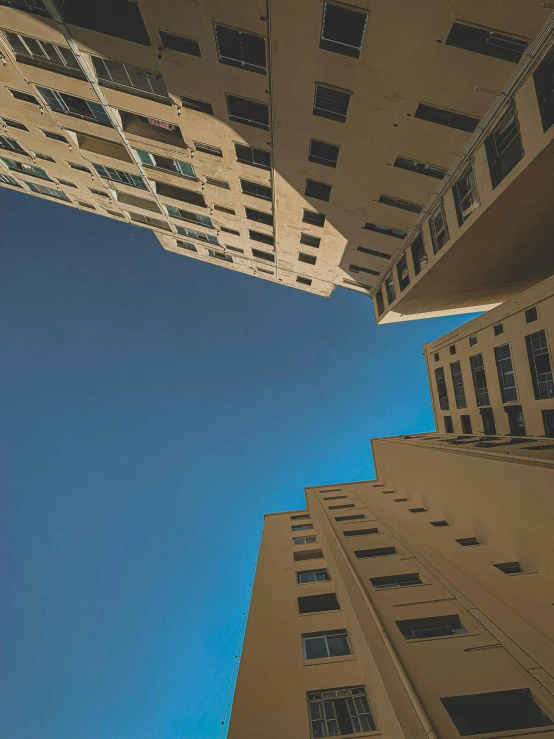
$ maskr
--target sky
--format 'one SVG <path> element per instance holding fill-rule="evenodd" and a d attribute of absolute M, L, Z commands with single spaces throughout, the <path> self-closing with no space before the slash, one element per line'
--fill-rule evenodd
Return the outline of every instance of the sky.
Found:
<path fill-rule="evenodd" d="M 164 251 L 150 231 L 0 188 L 0 343 L 0 436 L 1 450 L 0 625 L 4 638 L 0 691 L 0 737 L 21 739 L 218 739 L 231 679 L 234 656 L 265 513 L 304 508 L 303 487 L 373 478 L 369 438 L 434 430 L 422 346 L 468 320 L 467 316 L 376 327 L 370 298 L 338 288 L 328 300 Z"/>

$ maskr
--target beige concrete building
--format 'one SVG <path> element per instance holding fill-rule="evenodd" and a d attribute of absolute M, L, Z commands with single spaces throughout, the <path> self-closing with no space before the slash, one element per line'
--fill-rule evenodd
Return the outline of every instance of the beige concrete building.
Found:
<path fill-rule="evenodd" d="M 515 76 L 527 79 L 515 95 L 525 153 L 518 170 L 523 187 L 536 191 L 547 176 L 545 166 L 529 167 L 547 151 L 553 128 L 540 128 L 539 106 L 528 76 L 546 53 L 553 5 L 539 0 L 358 0 L 355 4 L 318 0 L 91 0 L 0 0 L 0 41 L 2 80 L 0 87 L 0 184 L 153 230 L 164 249 L 328 297 L 337 284 L 370 296 L 397 258 L 404 244 L 412 241 L 415 227 L 451 179 L 473 132 L 479 133 L 498 92 Z M 514 288 L 535 280 L 534 266 L 515 279 L 520 263 L 510 257 L 509 287 L 505 273 L 499 275 L 499 289 L 483 290 L 476 280 L 476 295 L 446 300 L 424 276 L 412 277 L 413 307 L 394 304 L 388 317 L 500 301 Z M 481 155 L 475 154 L 481 213 L 496 198 L 492 228 L 507 217 L 496 201 L 506 188 L 516 171 L 494 193 L 481 186 Z M 534 244 L 549 222 L 544 213 L 540 220 L 526 198 L 526 241 Z M 483 265 L 468 262 L 468 280 Z M 419 289 L 432 298 L 428 304 L 415 299 Z M 544 105 L 552 105 L 547 74 Z M 436 273 L 430 252 L 425 275 Z M 451 222 L 453 205 L 445 198 L 446 215 Z M 542 207 L 550 192 L 544 187 L 538 199 Z M 459 237 L 451 223 L 451 243 Z M 473 240 L 480 250 L 484 235 Z M 534 172 L 530 184 L 523 169 Z M 444 248 L 441 263 L 451 259 Z"/>
<path fill-rule="evenodd" d="M 456 739 L 461 736 L 490 737 L 554 737 L 554 549 L 552 542 L 554 454 L 539 449 L 496 450 L 480 447 L 476 436 L 471 444 L 457 445 L 451 435 L 427 435 L 373 440 L 377 480 L 306 488 L 307 509 L 270 515 L 266 518 L 229 730 L 228 739 L 317 739 L 330 736 L 382 737 L 386 739 Z"/>
<path fill-rule="evenodd" d="M 425 352 L 437 429 L 441 432 L 461 434 L 483 433 L 494 436 L 509 435 L 508 439 L 490 440 L 484 443 L 524 444 L 526 435 L 554 437 L 554 389 L 553 358 L 551 344 L 554 327 L 554 276 L 425 346 Z"/>

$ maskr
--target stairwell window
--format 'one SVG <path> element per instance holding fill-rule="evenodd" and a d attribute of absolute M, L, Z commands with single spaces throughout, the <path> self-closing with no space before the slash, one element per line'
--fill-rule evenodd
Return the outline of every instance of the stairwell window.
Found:
<path fill-rule="evenodd" d="M 207 249 L 207 253 L 209 257 L 232 263 L 233 259 L 231 255 L 218 251 L 211 249 Z"/>
<path fill-rule="evenodd" d="M 319 213 L 305 209 L 304 208 L 302 221 L 312 225 L 320 227 L 324 227 L 326 218 L 325 214 Z"/>
<path fill-rule="evenodd" d="M 308 711 L 310 722 L 311 739 L 321 739 L 325 737 L 338 736 L 362 733 L 376 730 L 376 726 L 367 697 L 365 687 L 348 687 L 307 693 Z"/>
<path fill-rule="evenodd" d="M 291 530 L 294 531 L 306 530 L 313 529 L 313 524 L 311 523 L 309 524 L 296 524 L 291 526 Z"/>
<path fill-rule="evenodd" d="M 360 550 L 354 552 L 355 556 L 360 559 L 369 558 L 374 558 L 378 557 L 389 556 L 397 554 L 395 547 L 391 546 L 387 547 L 382 547 Z"/>
<path fill-rule="evenodd" d="M 442 202 L 438 209 L 433 213 L 429 219 L 429 225 L 434 253 L 437 254 L 449 240 L 449 232 L 443 203 Z"/>
<path fill-rule="evenodd" d="M 417 203 L 399 198 L 395 196 L 385 194 L 381 194 L 377 202 L 384 204 L 400 209 L 419 214 L 422 210 L 423 206 Z"/>
<path fill-rule="evenodd" d="M 108 115 L 102 106 L 98 102 L 83 99 L 76 96 L 60 92 L 37 85 L 36 87 L 45 100 L 47 105 L 52 111 L 87 120 L 106 126 L 113 127 Z"/>
<path fill-rule="evenodd" d="M 348 633 L 346 629 L 338 629 L 324 632 L 317 632 L 302 634 L 302 643 L 304 659 L 308 660 L 342 656 L 352 654 L 353 652 Z"/>
<path fill-rule="evenodd" d="M 132 64 L 92 56 L 92 61 L 98 78 L 101 85 L 140 96 L 154 99 L 162 103 L 171 104 L 171 100 L 161 73 L 132 65 Z"/>
<path fill-rule="evenodd" d="M 311 286 L 312 284 L 312 280 L 301 276 L 297 276 L 296 278 L 296 282 L 303 285 L 307 286 Z"/>
<path fill-rule="evenodd" d="M 546 333 L 546 330 L 541 330 L 525 337 L 534 394 L 536 400 L 554 398 L 554 380 Z"/>
<path fill-rule="evenodd" d="M 320 48 L 326 50 L 355 58 L 359 58 L 367 24 L 368 13 L 348 8 L 341 5 L 336 5 L 326 2 L 324 5 L 323 18 L 320 41 Z"/>
<path fill-rule="evenodd" d="M 273 227 L 273 215 L 270 213 L 259 211 L 253 208 L 245 207 L 245 212 L 246 218 L 250 220 L 268 225 Z"/>
<path fill-rule="evenodd" d="M 308 264 L 313 265 L 315 265 L 317 261 L 317 257 L 311 254 L 308 254 L 300 252 L 298 256 L 298 261 Z"/>
<path fill-rule="evenodd" d="M 215 24 L 214 28 L 218 57 L 220 63 L 240 68 L 249 71 L 266 75 L 266 60 L 265 37 L 237 29 Z"/>
<path fill-rule="evenodd" d="M 23 91 L 7 88 L 10 93 L 14 98 L 23 102 L 30 103 L 30 104 L 39 105 L 39 100 L 33 95 L 29 93 Z"/>
<path fill-rule="evenodd" d="M 226 94 L 228 116 L 230 120 L 261 129 L 269 130 L 269 109 L 267 104 L 254 100 L 230 94 Z"/>
<path fill-rule="evenodd" d="M 262 259 L 266 261 L 273 262 L 275 261 L 275 254 L 269 253 L 256 249 L 252 249 L 252 254 L 254 258 Z"/>
<path fill-rule="evenodd" d="M 274 245 L 274 239 L 273 235 L 264 233 L 255 230 L 249 229 L 249 238 L 252 240 L 269 245 Z M 270 261 L 274 261 L 273 257 Z"/>
<path fill-rule="evenodd" d="M 407 233 L 401 230 L 386 226 L 369 222 L 366 222 L 363 228 L 370 231 L 389 236 L 399 239 L 404 239 Z"/>
<path fill-rule="evenodd" d="M 312 236 L 308 234 L 301 233 L 300 238 L 300 243 L 316 248 L 319 248 L 321 241 L 319 237 Z"/>
<path fill-rule="evenodd" d="M 407 574 L 401 574 L 385 576 L 370 578 L 370 582 L 376 590 L 380 590 L 422 585 L 422 581 L 418 573 L 411 573 Z"/>
<path fill-rule="evenodd" d="M 475 178 L 472 165 L 470 165 L 452 188 L 458 222 L 460 226 L 468 219 L 471 214 L 480 204 Z"/>
<path fill-rule="evenodd" d="M 443 366 L 435 369 L 435 378 L 439 402 L 439 406 L 441 410 L 449 410 L 449 402 L 444 370 Z"/>
<path fill-rule="evenodd" d="M 214 115 L 213 111 L 213 107 L 211 103 L 188 96 L 181 96 L 181 102 L 183 106 L 189 109 L 209 115 Z"/>
<path fill-rule="evenodd" d="M 522 141 L 515 107 L 511 105 L 502 117 L 492 134 L 489 135 L 485 141 L 485 146 L 493 189 L 498 186 L 524 156 Z"/>
<path fill-rule="evenodd" d="M 322 84 L 316 83 L 315 88 L 313 111 L 314 115 L 343 123 L 346 122 L 352 92 L 330 87 Z"/>

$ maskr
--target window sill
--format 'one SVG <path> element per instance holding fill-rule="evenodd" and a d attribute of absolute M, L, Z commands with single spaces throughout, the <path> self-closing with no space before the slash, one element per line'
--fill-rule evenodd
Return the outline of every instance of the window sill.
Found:
<path fill-rule="evenodd" d="M 329 657 L 316 659 L 304 660 L 303 662 L 303 666 L 307 666 L 329 664 L 336 664 L 342 662 L 351 662 L 356 660 L 356 654 L 351 654 L 349 655 L 344 655 L 337 657 Z"/>
<path fill-rule="evenodd" d="M 339 613 L 341 612 L 340 608 L 336 609 L 327 611 L 317 611 L 305 613 L 299 613 L 298 616 L 301 617 L 311 616 L 318 615 L 323 615 L 331 613 Z"/>

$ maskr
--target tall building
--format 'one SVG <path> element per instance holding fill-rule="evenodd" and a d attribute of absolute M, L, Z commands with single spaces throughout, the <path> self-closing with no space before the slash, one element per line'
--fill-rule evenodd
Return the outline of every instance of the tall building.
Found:
<path fill-rule="evenodd" d="M 2 54 L 0 176 L 1 185 L 153 230 L 166 250 L 327 297 L 338 285 L 370 296 L 385 278 L 390 304 L 379 319 L 494 304 L 534 280 L 537 253 L 550 270 L 552 257 L 543 254 L 544 235 L 552 225 L 542 206 L 550 200 L 548 154 L 552 108 L 551 62 L 542 67 L 539 101 L 528 78 L 543 58 L 551 31 L 552 4 L 534 0 L 457 0 L 359 0 L 355 4 L 317 0 L 203 0 L 0 0 L 0 50 Z M 427 243 L 416 248 L 413 234 L 460 168 L 460 155 L 509 104 L 500 93 L 509 82 L 514 93 L 518 123 L 503 122 L 508 137 L 496 136 L 500 187 L 484 186 L 484 153 L 476 154 L 475 174 L 483 217 L 473 216 L 488 229 L 454 226 L 454 205 L 445 194 L 445 213 L 433 218 L 439 239 L 440 218 L 447 220 L 451 238 L 439 257 L 461 280 L 446 297 L 437 286 L 443 278 Z M 498 286 L 466 296 L 462 274 L 480 272 L 480 280 L 490 281 L 490 263 L 499 255 L 489 242 L 502 243 L 504 270 L 495 264 Z M 465 219 L 475 203 L 473 179 L 463 171 L 464 184 L 456 174 Z M 403 254 L 407 242 L 424 273 L 416 276 Z M 520 131 L 524 156 L 511 174 L 506 174 L 519 149 L 512 137 Z M 526 270 L 514 255 L 524 226 Z M 512 191 L 518 207 L 498 203 L 500 192 Z M 464 273 L 449 253 L 470 255 Z M 469 247 L 461 232 L 480 230 Z M 517 230 L 508 214 L 523 214 Z M 489 262 L 477 260 L 475 250 L 489 255 Z M 547 117 L 544 132 L 539 120 L 539 109 Z M 541 196 L 520 198 L 522 189 Z M 398 301 L 391 300 L 396 276 Z"/>
<path fill-rule="evenodd" d="M 472 444 L 457 445 L 452 435 L 425 435 L 372 440 L 377 480 L 306 488 L 306 509 L 266 516 L 265 524 L 228 735 L 229 739 L 317 739 L 330 736 L 381 736 L 390 739 L 456 739 L 461 736 L 496 737 L 554 737 L 554 548 L 552 544 L 554 453 L 550 452 L 482 448 L 474 436 Z"/>
<path fill-rule="evenodd" d="M 554 277 L 550 277 L 537 285 L 433 342 L 424 346 L 437 429 L 449 433 L 466 434 L 508 435 L 512 438 L 502 440 L 505 445 L 526 444 L 526 435 L 554 437 L 554 384 L 552 342 L 554 330 Z M 482 443 L 499 443 L 492 439 Z"/>

